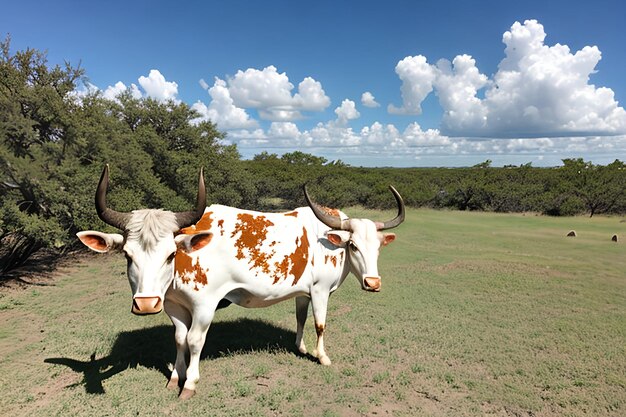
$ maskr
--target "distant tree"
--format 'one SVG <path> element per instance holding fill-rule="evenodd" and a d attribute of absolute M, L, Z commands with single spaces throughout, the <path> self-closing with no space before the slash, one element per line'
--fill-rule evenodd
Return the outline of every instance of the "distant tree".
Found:
<path fill-rule="evenodd" d="M 626 166 L 623 162 L 616 160 L 612 163 L 606 166 L 594 165 L 593 163 L 584 161 L 581 157 L 577 159 L 564 159 L 561 170 L 568 185 L 569 192 L 581 200 L 592 217 L 596 214 L 609 212 L 623 201 L 626 190 Z"/>
<path fill-rule="evenodd" d="M 286 153 L 280 158 L 284 161 L 290 164 L 310 166 L 319 166 L 324 165 L 327 161 L 325 158 L 316 156 L 299 151 L 295 151 L 290 153 Z"/>
<path fill-rule="evenodd" d="M 488 159 L 485 161 L 480 163 L 473 166 L 472 168 L 490 168 L 492 165 L 492 161 Z"/>

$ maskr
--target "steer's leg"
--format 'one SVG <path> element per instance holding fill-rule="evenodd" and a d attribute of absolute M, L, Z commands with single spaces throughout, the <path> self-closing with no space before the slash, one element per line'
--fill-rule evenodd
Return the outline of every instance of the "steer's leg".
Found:
<path fill-rule="evenodd" d="M 327 307 L 329 296 L 329 292 L 327 291 L 313 289 L 311 296 L 311 301 L 317 336 L 317 345 L 313 355 L 317 357 L 322 365 L 331 365 L 331 361 L 324 349 L 324 341 L 323 339 L 326 322 Z"/>
<path fill-rule="evenodd" d="M 189 349 L 189 364 L 186 375 L 187 377 L 180 395 L 180 399 L 189 399 L 195 394 L 196 386 L 199 379 L 199 364 L 201 352 L 206 339 L 206 335 L 214 315 L 215 309 L 219 300 L 218 298 L 213 304 L 204 306 L 200 309 L 195 310 L 191 326 L 187 335 L 187 342 Z"/>
<path fill-rule="evenodd" d="M 296 312 L 297 326 L 296 345 L 299 351 L 303 354 L 307 354 L 307 350 L 303 338 L 304 326 L 306 322 L 307 318 L 308 310 L 310 299 L 305 296 L 299 296 L 295 298 L 296 302 Z"/>
<path fill-rule="evenodd" d="M 173 389 L 178 389 L 179 381 L 185 380 L 187 367 L 186 356 L 188 354 L 187 335 L 189 327 L 191 323 L 191 317 L 189 313 L 185 308 L 166 299 L 164 303 L 165 310 L 175 327 L 176 359 L 172 373 L 166 388 Z"/>

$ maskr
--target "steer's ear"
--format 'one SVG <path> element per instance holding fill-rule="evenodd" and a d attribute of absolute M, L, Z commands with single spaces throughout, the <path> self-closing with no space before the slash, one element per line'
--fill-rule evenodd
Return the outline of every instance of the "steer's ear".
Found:
<path fill-rule="evenodd" d="M 327 238 L 333 245 L 338 246 L 344 246 L 349 241 L 351 233 L 347 231 L 331 230 L 326 233 Z"/>
<path fill-rule="evenodd" d="M 84 231 L 76 233 L 81 242 L 91 249 L 97 252 L 104 253 L 114 249 L 121 247 L 124 241 L 124 237 L 119 234 L 111 234 L 95 231 Z"/>
<path fill-rule="evenodd" d="M 187 253 L 190 253 L 198 250 L 204 247 L 209 244 L 213 236 L 212 232 L 205 231 L 192 234 L 181 234 L 175 237 L 175 241 L 179 249 Z"/>
<path fill-rule="evenodd" d="M 394 233 L 387 233 L 382 235 L 381 243 L 384 247 L 385 246 L 391 243 L 395 240 L 396 236 Z"/>

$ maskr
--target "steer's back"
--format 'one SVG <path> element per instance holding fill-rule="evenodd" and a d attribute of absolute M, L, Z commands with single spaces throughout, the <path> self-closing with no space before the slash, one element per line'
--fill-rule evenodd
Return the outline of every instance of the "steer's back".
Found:
<path fill-rule="evenodd" d="M 327 227 L 316 220 L 308 206 L 283 213 L 264 213 L 238 209 L 220 205 L 212 205 L 206 209 L 203 217 L 196 225 L 183 229 L 181 233 L 191 234 L 203 231 L 212 232 L 212 240 L 207 246 L 191 254 L 180 251 L 176 256 L 176 267 L 174 287 L 193 295 L 193 292 L 220 292 L 231 295 L 230 300 L 242 305 L 253 306 L 262 306 L 309 291 L 313 274 L 318 237 Z"/>

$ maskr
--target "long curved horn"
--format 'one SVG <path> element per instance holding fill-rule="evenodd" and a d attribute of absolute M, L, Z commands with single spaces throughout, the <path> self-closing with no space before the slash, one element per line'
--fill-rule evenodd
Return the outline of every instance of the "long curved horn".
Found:
<path fill-rule="evenodd" d="M 121 230 L 124 230 L 132 214 L 128 213 L 118 212 L 107 207 L 106 202 L 106 195 L 109 178 L 109 166 L 107 163 L 104 168 L 96 191 L 95 200 L 96 210 L 99 217 L 104 222 Z"/>
<path fill-rule="evenodd" d="M 329 227 L 333 229 L 340 230 L 349 230 L 349 226 L 347 222 L 339 217 L 330 215 L 325 212 L 316 204 L 312 201 L 308 193 L 307 188 L 305 183 L 303 186 L 304 195 L 308 205 L 312 210 L 316 217 L 323 223 Z"/>
<path fill-rule="evenodd" d="M 192 211 L 187 211 L 183 212 L 175 213 L 177 223 L 180 229 L 181 228 L 187 227 L 198 222 L 202 217 L 204 213 L 206 206 L 206 189 L 205 185 L 203 172 L 203 168 L 200 169 L 198 184 L 198 189 L 196 206 L 196 210 Z"/>
<path fill-rule="evenodd" d="M 393 194 L 396 200 L 398 207 L 398 212 L 397 216 L 393 219 L 380 224 L 379 225 L 378 230 L 384 230 L 394 228 L 400 225 L 404 221 L 405 217 L 405 206 L 402 197 L 394 187 L 390 185 L 389 188 Z"/>

